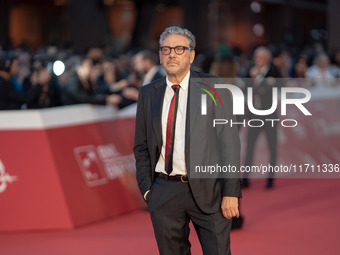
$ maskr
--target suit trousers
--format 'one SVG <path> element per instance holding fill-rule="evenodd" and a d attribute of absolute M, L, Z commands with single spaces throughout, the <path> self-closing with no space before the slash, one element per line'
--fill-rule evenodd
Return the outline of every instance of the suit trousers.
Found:
<path fill-rule="evenodd" d="M 160 178 L 156 178 L 153 184 L 147 200 L 156 239 L 160 255 L 187 255 L 191 254 L 190 248 L 189 235 L 190 231 L 189 224 L 191 220 L 197 233 L 204 255 L 225 255 L 230 254 L 230 233 L 232 221 L 224 218 L 221 211 L 211 214 L 207 214 L 200 210 L 195 201 L 189 184 L 180 181 L 168 180 Z"/>

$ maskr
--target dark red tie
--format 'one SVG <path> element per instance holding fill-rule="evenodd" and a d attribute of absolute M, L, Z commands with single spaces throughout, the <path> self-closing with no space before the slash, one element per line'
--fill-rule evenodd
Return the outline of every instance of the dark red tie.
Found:
<path fill-rule="evenodd" d="M 178 106 L 179 94 L 180 85 L 172 85 L 172 88 L 175 92 L 172 98 L 169 109 L 167 123 L 166 136 L 165 157 L 165 171 L 169 174 L 172 172 L 173 168 L 173 159 L 174 143 L 176 120 Z"/>

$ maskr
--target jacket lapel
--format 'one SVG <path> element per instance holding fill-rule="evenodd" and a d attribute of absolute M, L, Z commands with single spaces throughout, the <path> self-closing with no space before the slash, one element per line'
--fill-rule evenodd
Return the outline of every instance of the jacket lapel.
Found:
<path fill-rule="evenodd" d="M 194 72 L 191 72 L 190 77 L 189 83 L 189 87 L 187 103 L 186 123 L 185 142 L 185 157 L 186 165 L 188 172 L 188 176 L 190 173 L 190 135 L 192 132 L 197 115 L 199 113 L 200 109 L 200 93 L 198 81 L 199 76 Z"/>
<path fill-rule="evenodd" d="M 164 80 L 158 83 L 155 87 L 153 97 L 149 100 L 151 100 L 151 112 L 152 116 L 155 116 L 151 119 L 153 120 L 152 127 L 153 125 L 153 130 L 155 134 L 157 142 L 157 145 L 160 152 L 162 145 L 162 123 L 161 125 L 162 114 L 163 102 L 166 86 L 165 78 Z"/>

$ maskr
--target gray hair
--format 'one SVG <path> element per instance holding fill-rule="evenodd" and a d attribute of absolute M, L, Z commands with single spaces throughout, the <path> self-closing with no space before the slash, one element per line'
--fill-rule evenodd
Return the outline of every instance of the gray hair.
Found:
<path fill-rule="evenodd" d="M 254 55 L 259 52 L 262 51 L 263 51 L 268 55 L 271 60 L 272 58 L 272 54 L 268 47 L 263 46 L 259 46 L 259 47 L 255 49 L 254 54 Z"/>
<path fill-rule="evenodd" d="M 328 62 L 329 61 L 329 57 L 326 53 L 322 52 L 323 53 L 320 53 L 317 55 L 316 56 L 313 60 L 314 65 L 315 64 L 319 64 L 321 60 L 323 57 L 327 58 Z"/>
<path fill-rule="evenodd" d="M 165 38 L 170 35 L 181 35 L 187 38 L 189 43 L 189 47 L 192 49 L 195 49 L 196 43 L 195 41 L 195 37 L 189 30 L 181 28 L 176 26 L 172 26 L 165 29 L 163 33 L 160 35 L 159 44 L 161 45 Z"/>

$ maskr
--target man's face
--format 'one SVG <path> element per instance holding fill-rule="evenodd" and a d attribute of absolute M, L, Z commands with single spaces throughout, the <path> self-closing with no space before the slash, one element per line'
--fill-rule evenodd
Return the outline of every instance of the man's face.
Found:
<path fill-rule="evenodd" d="M 326 69 L 329 65 L 329 58 L 325 55 L 321 55 L 323 56 L 320 56 L 318 63 L 319 68 L 324 69 Z"/>
<path fill-rule="evenodd" d="M 255 65 L 259 67 L 264 67 L 270 64 L 271 58 L 265 50 L 258 50 L 255 54 L 254 59 Z"/>
<path fill-rule="evenodd" d="M 159 52 L 160 62 L 163 66 L 165 70 L 168 75 L 184 75 L 188 72 L 193 61 L 195 56 L 195 51 L 193 50 L 190 51 L 186 49 L 182 55 L 177 55 L 172 48 L 170 55 L 164 55 L 160 50 Z M 168 47 L 184 46 L 189 47 L 189 42 L 187 38 L 181 35 L 170 35 L 165 38 L 160 46 L 170 46 Z"/>

